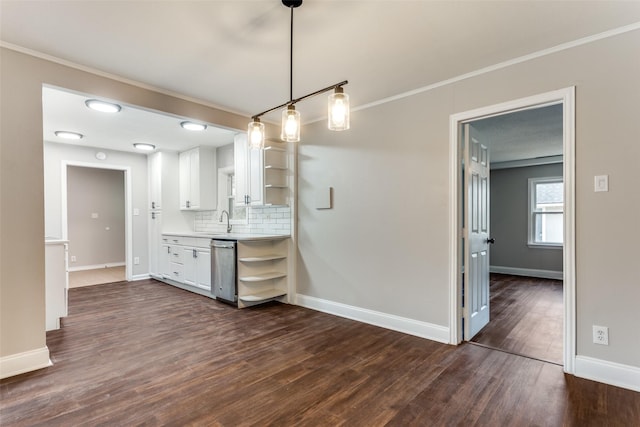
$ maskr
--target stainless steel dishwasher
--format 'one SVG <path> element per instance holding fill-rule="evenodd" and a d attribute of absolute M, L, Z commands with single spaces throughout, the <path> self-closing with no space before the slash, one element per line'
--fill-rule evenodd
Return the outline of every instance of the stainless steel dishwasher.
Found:
<path fill-rule="evenodd" d="M 236 241 L 213 240 L 211 244 L 211 256 L 212 258 L 211 267 L 212 288 L 215 298 L 227 303 L 236 304 L 237 300 L 236 269 Z"/>

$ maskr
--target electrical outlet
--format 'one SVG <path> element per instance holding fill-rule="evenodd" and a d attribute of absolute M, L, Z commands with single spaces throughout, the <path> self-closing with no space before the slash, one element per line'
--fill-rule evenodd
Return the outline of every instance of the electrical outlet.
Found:
<path fill-rule="evenodd" d="M 140 264 L 140 260 L 139 257 L 134 257 L 134 265 L 138 265 Z"/>
<path fill-rule="evenodd" d="M 71 262 L 76 262 L 76 256 L 73 256 L 72 254 L 71 258 Z"/>
<path fill-rule="evenodd" d="M 608 345 L 608 327 L 593 325 L 593 342 L 596 344 L 604 345 Z"/>

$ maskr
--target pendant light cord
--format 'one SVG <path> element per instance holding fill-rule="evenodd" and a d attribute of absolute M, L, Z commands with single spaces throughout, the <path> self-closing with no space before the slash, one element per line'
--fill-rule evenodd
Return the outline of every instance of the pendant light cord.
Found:
<path fill-rule="evenodd" d="M 344 85 L 348 84 L 347 80 L 334 84 L 295 99 L 293 97 L 293 45 L 294 9 L 302 4 L 302 0 L 294 1 L 296 0 L 282 0 L 282 2 L 285 6 L 290 8 L 290 94 L 289 101 L 264 111 L 251 117 L 254 120 L 258 120 L 261 116 L 286 106 L 293 105 L 300 101 L 334 89 L 340 88 Z"/>
<path fill-rule="evenodd" d="M 290 101 L 294 100 L 293 99 L 293 21 L 294 7 L 290 7 Z"/>

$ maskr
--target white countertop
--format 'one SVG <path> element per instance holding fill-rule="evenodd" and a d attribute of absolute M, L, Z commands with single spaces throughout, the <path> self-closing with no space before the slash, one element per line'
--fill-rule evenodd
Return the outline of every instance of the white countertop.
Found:
<path fill-rule="evenodd" d="M 60 238 L 49 237 L 45 237 L 45 243 L 46 245 L 65 244 L 69 242 L 68 240 L 58 239 Z"/>
<path fill-rule="evenodd" d="M 162 232 L 163 235 L 187 237 L 192 237 L 207 238 L 219 240 L 255 241 L 256 240 L 273 240 L 286 239 L 290 237 L 290 235 L 279 235 L 257 234 L 226 233 L 198 232 Z"/>

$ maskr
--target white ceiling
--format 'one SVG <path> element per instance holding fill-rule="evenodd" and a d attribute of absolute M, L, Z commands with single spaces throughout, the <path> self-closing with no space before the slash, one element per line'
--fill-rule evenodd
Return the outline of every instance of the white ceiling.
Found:
<path fill-rule="evenodd" d="M 203 101 L 227 110 L 249 116 L 287 101 L 289 97 L 289 11 L 279 0 L 145 1 L 24 1 L 0 0 L 0 38 L 4 44 L 25 48 Z M 640 22 L 640 1 L 480 1 L 307 0 L 295 11 L 293 96 L 297 97 L 343 80 L 350 80 L 345 88 L 355 108 L 508 60 L 612 29 Z M 297 104 L 306 122 L 324 117 L 326 108 L 323 96 Z M 276 112 L 266 118 L 276 122 Z"/>
<path fill-rule="evenodd" d="M 149 143 L 155 145 L 157 150 L 174 151 L 182 151 L 201 145 L 216 147 L 233 143 L 233 137 L 238 132 L 208 125 L 204 131 L 191 131 L 183 129 L 179 123 L 188 119 L 146 110 L 122 104 L 122 110 L 117 113 L 103 113 L 87 108 L 84 101 L 93 97 L 46 86 L 43 90 L 43 137 L 45 141 L 73 144 L 97 148 L 107 148 L 113 150 L 135 152 L 134 143 Z M 84 137 L 79 141 L 68 140 L 56 136 L 54 131 L 71 131 L 81 133 Z M 118 101 L 99 98 L 106 101 Z"/>
<path fill-rule="evenodd" d="M 472 125 L 475 129 L 482 143 L 489 146 L 491 163 L 507 162 L 517 160 L 556 156 L 563 156 L 563 104 L 554 105 L 525 110 L 474 121 Z"/>

